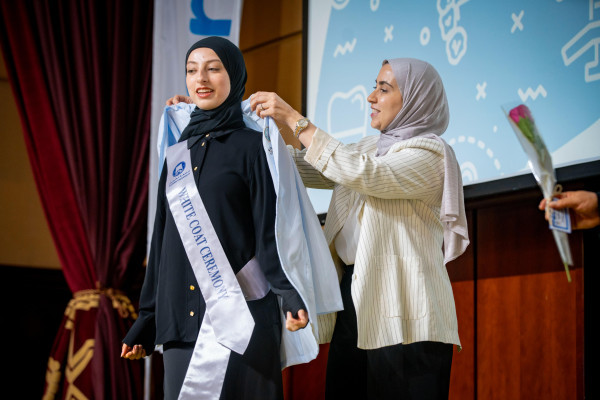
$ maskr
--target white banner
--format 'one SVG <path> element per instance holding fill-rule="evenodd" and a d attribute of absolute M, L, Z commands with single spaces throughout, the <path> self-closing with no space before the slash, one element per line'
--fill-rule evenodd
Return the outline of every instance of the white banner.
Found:
<path fill-rule="evenodd" d="M 157 135 L 160 119 L 162 115 L 166 100 L 176 94 L 188 94 L 185 82 L 185 55 L 193 43 L 207 36 L 223 36 L 235 44 L 239 45 L 239 38 L 243 0 L 155 0 L 153 44 L 153 64 L 151 112 L 149 192 L 148 223 L 148 252 L 152 233 L 156 206 L 156 200 L 158 181 L 162 165 L 159 165 L 157 150 Z"/>

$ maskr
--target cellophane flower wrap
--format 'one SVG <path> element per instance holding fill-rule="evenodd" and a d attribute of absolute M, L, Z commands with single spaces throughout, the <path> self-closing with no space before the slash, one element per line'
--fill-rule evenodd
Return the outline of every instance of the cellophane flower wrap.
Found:
<path fill-rule="evenodd" d="M 533 117 L 528 107 L 522 104 L 515 106 L 507 106 L 503 107 L 509 122 L 515 133 L 521 145 L 528 157 L 528 164 L 535 178 L 543 193 L 544 198 L 550 201 L 556 193 L 560 191 L 560 187 L 557 183 L 551 157 L 543 140 L 539 133 Z M 569 267 L 573 265 L 571 253 L 567 233 L 552 228 L 552 232 L 566 272 L 568 281 L 571 282 Z"/>

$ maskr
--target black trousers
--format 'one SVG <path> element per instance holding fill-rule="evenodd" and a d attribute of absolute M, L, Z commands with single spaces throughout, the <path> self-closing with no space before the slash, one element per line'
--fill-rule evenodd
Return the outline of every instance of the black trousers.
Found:
<path fill-rule="evenodd" d="M 448 398 L 453 349 L 453 345 L 439 342 L 419 342 L 406 345 L 401 344 L 370 350 L 362 350 L 357 347 L 357 318 L 350 290 L 353 266 L 347 266 L 341 282 L 341 288 L 344 310 L 338 313 L 333 336 L 329 350 L 326 381 L 326 400 L 347 399 L 368 400 L 383 399 L 428 399 L 435 400 Z"/>
<path fill-rule="evenodd" d="M 242 355 L 232 352 L 229 361 L 220 398 L 222 400 L 253 400 L 257 399 L 274 400 L 283 399 L 283 389 L 280 358 L 281 326 L 280 311 L 275 293 L 270 292 L 262 299 L 248 302 L 249 309 L 255 321 L 255 326 L 246 352 Z M 165 400 L 176 400 L 180 392 L 193 351 L 195 343 L 171 342 L 164 345 L 163 359 L 164 363 L 164 386 Z"/>

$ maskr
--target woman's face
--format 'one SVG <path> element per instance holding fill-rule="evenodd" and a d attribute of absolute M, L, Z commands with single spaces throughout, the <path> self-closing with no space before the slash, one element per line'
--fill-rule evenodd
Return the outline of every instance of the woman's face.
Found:
<path fill-rule="evenodd" d="M 212 49 L 208 48 L 199 48 L 192 51 L 189 56 L 186 67 L 186 83 L 189 94 L 197 107 L 204 110 L 211 110 L 216 108 L 222 104 L 227 98 L 230 92 L 231 86 L 228 74 L 220 59 Z"/>
<path fill-rule="evenodd" d="M 402 95 L 399 89 L 392 69 L 389 64 L 384 64 L 377 77 L 375 86 L 373 92 L 369 95 L 367 99 L 371 105 L 372 112 L 371 115 L 371 127 L 380 131 L 386 128 L 396 116 L 401 109 L 403 104 Z"/>

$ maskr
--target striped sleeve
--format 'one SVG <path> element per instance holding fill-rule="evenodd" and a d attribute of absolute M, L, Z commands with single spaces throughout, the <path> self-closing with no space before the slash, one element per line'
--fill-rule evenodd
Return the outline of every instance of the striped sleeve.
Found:
<path fill-rule="evenodd" d="M 333 189 L 335 183 L 323 175 L 304 159 L 307 149 L 299 150 L 289 145 L 287 145 L 288 150 L 292 158 L 295 163 L 304 185 L 307 187 L 318 189 Z"/>
<path fill-rule="evenodd" d="M 380 157 L 358 151 L 356 147 L 344 145 L 320 129 L 317 129 L 310 147 L 306 150 L 305 160 L 328 179 L 334 182 L 363 194 L 384 199 L 420 199 L 429 198 L 438 192 L 443 180 L 443 156 L 443 147 L 435 140 L 424 138 L 413 138 L 405 141 L 405 146 Z"/>

